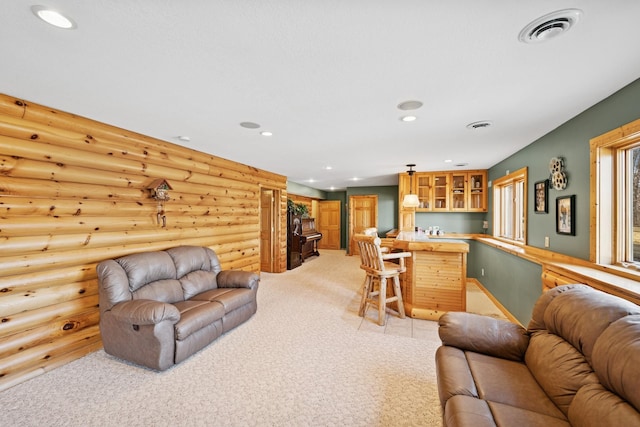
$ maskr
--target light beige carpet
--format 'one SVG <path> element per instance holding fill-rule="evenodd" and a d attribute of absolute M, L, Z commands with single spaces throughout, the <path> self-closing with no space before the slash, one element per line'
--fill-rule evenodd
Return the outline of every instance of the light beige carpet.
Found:
<path fill-rule="evenodd" d="M 376 326 L 373 318 L 357 316 L 360 288 L 363 277 L 358 258 L 345 256 L 344 251 L 321 251 L 321 256 L 309 259 L 300 268 L 280 274 L 263 274 L 258 295 L 258 312 L 254 317 L 181 364 L 161 373 L 131 365 L 99 351 L 69 364 L 0 393 L 2 404 L 0 424 L 8 426 L 441 426 L 441 417 L 435 374 L 434 353 L 440 343 L 435 322 L 412 319 L 399 319 L 390 313 L 385 327 Z"/>

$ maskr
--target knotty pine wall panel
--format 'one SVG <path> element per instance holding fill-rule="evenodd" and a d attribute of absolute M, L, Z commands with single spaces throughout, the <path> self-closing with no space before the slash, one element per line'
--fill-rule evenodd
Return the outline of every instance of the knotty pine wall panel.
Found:
<path fill-rule="evenodd" d="M 0 391 L 101 348 L 96 267 L 99 261 L 142 251 L 159 250 L 180 245 L 199 245 L 211 247 L 219 256 L 223 268 L 260 272 L 260 192 L 262 187 L 280 191 L 279 242 L 279 271 L 286 271 L 286 177 L 241 164 L 5 95 L 0 95 L 0 280 Z M 147 187 L 158 178 L 165 178 L 172 187 L 169 201 L 165 202 L 166 228 L 157 220 L 158 203 L 150 197 Z"/>

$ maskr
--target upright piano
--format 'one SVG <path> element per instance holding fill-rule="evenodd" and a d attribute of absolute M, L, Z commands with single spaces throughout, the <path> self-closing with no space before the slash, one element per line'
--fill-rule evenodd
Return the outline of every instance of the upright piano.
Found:
<path fill-rule="evenodd" d="M 303 261 L 307 258 L 314 255 L 319 256 L 319 253 L 317 247 L 318 241 L 322 239 L 322 233 L 318 232 L 315 227 L 315 218 L 302 218 L 301 228 L 302 230 L 301 238 L 300 238 L 302 246 L 301 256 Z"/>
<path fill-rule="evenodd" d="M 315 229 L 315 220 L 312 218 L 302 218 L 289 212 L 287 226 L 287 269 L 292 269 L 300 266 L 305 259 L 314 255 L 319 255 L 317 247 L 317 242 L 322 238 L 322 234 Z"/>

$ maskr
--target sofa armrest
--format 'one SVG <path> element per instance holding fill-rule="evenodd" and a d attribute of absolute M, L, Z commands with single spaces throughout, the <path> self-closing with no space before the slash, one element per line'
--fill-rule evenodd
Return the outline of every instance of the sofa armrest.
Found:
<path fill-rule="evenodd" d="M 151 300 L 139 299 L 141 300 L 131 300 L 114 305 L 110 311 L 111 315 L 119 321 L 126 322 L 137 325 L 153 325 L 167 320 L 175 324 L 179 321 L 181 317 L 178 309 L 172 304 Z"/>
<path fill-rule="evenodd" d="M 227 270 L 226 271 L 222 271 L 217 275 L 216 279 L 218 288 L 246 288 L 253 289 L 257 288 L 260 277 L 255 273 L 236 270 Z"/>
<path fill-rule="evenodd" d="M 475 352 L 511 360 L 522 361 L 529 342 L 529 335 L 524 327 L 508 321 L 471 313 L 461 312 L 449 312 L 440 317 L 439 324 L 439 335 L 444 345 L 453 346 L 463 350 Z"/>

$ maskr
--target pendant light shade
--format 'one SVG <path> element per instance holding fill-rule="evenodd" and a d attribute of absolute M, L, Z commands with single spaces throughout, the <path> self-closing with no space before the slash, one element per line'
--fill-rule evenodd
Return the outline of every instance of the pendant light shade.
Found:
<path fill-rule="evenodd" d="M 415 194 L 408 194 L 404 196 L 403 203 L 403 207 L 410 208 L 414 208 L 419 206 L 419 199 L 417 195 Z"/>
<path fill-rule="evenodd" d="M 406 208 L 414 208 L 418 207 L 420 203 L 419 199 L 417 195 L 411 193 L 412 183 L 412 177 L 415 172 L 412 167 L 415 167 L 415 164 L 408 164 L 409 169 L 407 172 L 410 178 L 409 194 L 406 194 L 403 199 L 402 206 Z"/>

